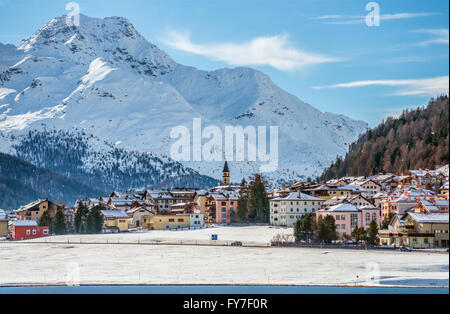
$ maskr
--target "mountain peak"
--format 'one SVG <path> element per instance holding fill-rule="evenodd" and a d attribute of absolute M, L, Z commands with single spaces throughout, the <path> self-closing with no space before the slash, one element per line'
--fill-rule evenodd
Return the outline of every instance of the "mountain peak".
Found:
<path fill-rule="evenodd" d="M 87 65 L 99 57 L 113 63 L 126 63 L 135 68 L 140 68 L 141 72 L 156 75 L 170 72 L 176 64 L 167 54 L 151 43 L 138 33 L 132 24 L 124 17 L 92 18 L 81 14 L 79 26 L 72 26 L 66 22 L 67 16 L 63 15 L 52 20 L 36 32 L 29 38 L 22 41 L 17 49 L 34 56 L 51 57 L 69 59 L 79 64 Z"/>

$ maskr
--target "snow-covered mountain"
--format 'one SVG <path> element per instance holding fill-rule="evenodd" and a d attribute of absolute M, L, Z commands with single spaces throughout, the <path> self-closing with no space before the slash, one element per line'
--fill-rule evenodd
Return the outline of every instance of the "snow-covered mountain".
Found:
<path fill-rule="evenodd" d="M 288 180 L 317 175 L 339 155 L 345 154 L 349 144 L 356 140 L 359 134 L 367 130 L 367 124 L 341 115 L 322 112 L 276 86 L 267 75 L 249 68 L 223 69 L 215 71 L 204 71 L 178 64 L 162 51 L 139 34 L 128 20 L 118 17 L 100 19 L 81 16 L 79 27 L 67 26 L 65 16 L 54 19 L 17 47 L 9 45 L 0 45 L 0 130 L 3 134 L 0 150 L 17 155 L 21 140 L 31 129 L 46 133 L 50 130 L 63 130 L 78 136 L 80 130 L 85 134 L 110 143 L 126 152 L 152 152 L 156 155 L 169 156 L 170 146 L 175 141 L 169 137 L 173 127 L 184 125 L 192 129 L 193 118 L 202 118 L 204 126 L 214 125 L 222 128 L 226 125 L 279 126 L 279 171 L 265 174 L 270 178 Z M 254 162 L 230 162 L 232 180 L 237 182 L 243 177 L 259 171 L 259 164 Z M 184 162 L 184 166 L 191 167 L 203 174 L 220 178 L 223 162 Z M 84 169 L 97 166 L 98 162 L 85 160 Z M 105 147 L 92 145 L 89 150 L 100 153 Z M 37 163 L 38 157 L 26 155 L 27 160 Z"/>

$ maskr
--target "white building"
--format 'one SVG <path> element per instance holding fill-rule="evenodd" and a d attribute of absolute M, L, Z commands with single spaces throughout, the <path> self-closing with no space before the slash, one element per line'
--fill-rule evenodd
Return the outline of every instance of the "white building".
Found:
<path fill-rule="evenodd" d="M 291 193 L 285 197 L 281 198 L 275 198 L 270 201 L 270 221 L 271 225 L 275 225 L 291 227 L 293 226 L 297 220 L 308 214 L 312 214 L 319 210 L 324 201 L 323 199 L 311 196 L 298 191 Z"/>
<path fill-rule="evenodd" d="M 204 227 L 204 216 L 203 214 L 193 213 L 195 214 L 190 214 L 190 228 L 200 228 Z"/>

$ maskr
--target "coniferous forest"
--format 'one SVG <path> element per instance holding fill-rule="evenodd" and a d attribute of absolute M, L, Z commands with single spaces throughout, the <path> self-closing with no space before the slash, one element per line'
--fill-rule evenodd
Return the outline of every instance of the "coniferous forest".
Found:
<path fill-rule="evenodd" d="M 99 196 L 104 192 L 89 187 L 73 179 L 65 177 L 50 170 L 38 167 L 16 157 L 9 155 L 0 153 L 0 208 L 5 209 L 15 209 L 20 206 L 39 198 L 49 198 L 56 202 L 64 202 L 68 205 L 73 205 L 72 202 L 79 198 Z"/>
<path fill-rule="evenodd" d="M 406 110 L 397 118 L 389 118 L 376 127 L 362 135 L 356 142 L 352 144 L 345 158 L 338 158 L 323 174 L 320 179 L 325 180 L 347 176 L 368 176 L 383 172 L 389 172 L 398 174 L 410 169 L 425 169 L 449 163 L 449 96 L 441 96 L 436 99 L 432 99 L 426 107 L 413 110 Z"/>

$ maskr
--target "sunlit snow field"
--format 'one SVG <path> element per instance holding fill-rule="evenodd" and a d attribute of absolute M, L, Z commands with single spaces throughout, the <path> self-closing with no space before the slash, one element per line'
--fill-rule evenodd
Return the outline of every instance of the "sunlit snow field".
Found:
<path fill-rule="evenodd" d="M 80 236 L 53 237 L 46 239 L 61 243 L 0 242 L 0 285 L 59 284 L 100 284 L 104 285 L 119 284 L 172 284 L 176 285 L 195 284 L 241 284 L 270 285 L 274 284 L 297 285 L 341 285 L 398 286 L 449 287 L 449 259 L 447 253 L 438 253 L 329 249 L 212 246 L 174 245 L 139 245 L 139 241 L 149 241 L 157 239 L 192 241 L 210 241 L 210 234 L 218 234 L 219 240 L 228 241 L 238 240 L 263 246 L 275 235 L 281 232 L 292 234 L 292 229 L 280 229 L 252 226 L 254 227 L 225 227 L 187 231 L 154 231 L 142 233 L 95 235 L 81 236 L 82 243 L 92 242 L 89 244 L 72 244 L 80 240 Z M 128 242 L 133 244 L 111 244 L 115 241 L 122 243 Z"/>

